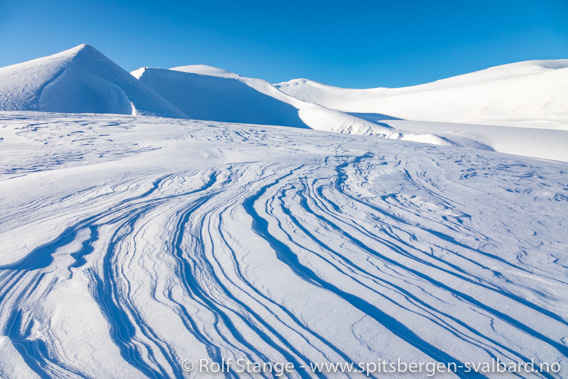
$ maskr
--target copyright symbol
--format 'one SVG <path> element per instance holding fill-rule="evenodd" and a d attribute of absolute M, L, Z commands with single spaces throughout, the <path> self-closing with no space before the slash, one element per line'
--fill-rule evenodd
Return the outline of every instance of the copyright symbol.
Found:
<path fill-rule="evenodd" d="M 193 361 L 189 360 L 184 360 L 182 363 L 182 370 L 185 371 L 189 372 L 193 370 L 194 366 L 194 365 Z"/>

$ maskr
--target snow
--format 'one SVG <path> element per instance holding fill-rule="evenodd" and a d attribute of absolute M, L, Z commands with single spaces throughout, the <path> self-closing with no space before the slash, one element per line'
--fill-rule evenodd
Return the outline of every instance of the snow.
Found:
<path fill-rule="evenodd" d="M 410 140 L 413 132 L 423 137 L 428 133 L 454 145 L 492 150 L 510 154 L 568 162 L 568 131 L 561 130 L 520 127 L 509 127 L 489 125 L 479 125 L 401 120 L 386 120 L 382 122 L 403 133 L 405 139 Z M 423 139 L 417 142 L 428 142 Z"/>
<path fill-rule="evenodd" d="M 528 61 L 494 67 L 480 71 L 416 86 L 400 88 L 344 89 L 325 85 L 305 79 L 298 79 L 274 85 L 281 91 L 304 101 L 321 105 L 328 108 L 348 112 L 385 114 L 394 117 L 418 121 L 434 121 L 473 124 L 486 124 L 568 130 L 568 68 L 568 60 L 552 60 L 550 61 Z"/>
<path fill-rule="evenodd" d="M 218 68 L 202 65 L 177 67 L 169 70 L 159 70 L 155 69 L 137 70 L 132 74 L 145 84 L 183 110 L 193 118 L 219 121 L 291 126 L 298 127 L 308 127 L 316 130 L 365 135 L 391 136 L 391 131 L 383 126 L 354 116 L 295 99 L 279 91 L 266 81 L 259 79 L 243 77 Z"/>
<path fill-rule="evenodd" d="M 567 88 L 568 60 L 520 62 L 423 85 L 399 89 L 338 89 L 303 79 L 275 85 L 202 64 L 168 69 L 144 67 L 129 74 L 91 46 L 81 45 L 65 52 L 0 69 L 0 378 L 86 377 L 125 378 L 164 377 L 203 377 L 199 370 L 184 371 L 184 361 L 245 359 L 257 364 L 290 362 L 295 367 L 288 377 L 325 377 L 310 370 L 310 363 L 386 361 L 464 363 L 513 362 L 560 363 L 563 371 L 534 377 L 567 377 L 568 362 L 568 218 L 568 133 Z M 463 370 L 451 376 L 467 377 Z"/>
<path fill-rule="evenodd" d="M 568 118 L 566 76 L 568 72 L 568 60 L 522 62 L 488 69 L 419 86 L 396 89 L 380 88 L 364 90 L 340 89 L 301 79 L 273 85 L 261 79 L 249 78 L 218 68 L 204 65 L 194 65 L 163 69 L 143 67 L 129 74 L 90 45 L 82 45 L 48 57 L 0 69 L 0 110 L 26 110 L 77 113 L 105 113 L 142 115 L 252 124 L 289 126 L 337 133 L 363 135 L 438 145 L 471 147 L 531 157 L 567 161 Z"/>
<path fill-rule="evenodd" d="M 133 73 L 144 84 L 169 101 L 193 119 L 257 124 L 280 125 L 299 127 L 307 127 L 299 117 L 297 109 L 290 105 L 266 95 L 254 89 L 242 82 L 232 77 L 220 76 L 214 76 L 169 70 L 148 68 L 138 72 Z M 206 70 L 209 74 L 213 70 Z"/>
<path fill-rule="evenodd" d="M 223 69 L 210 66 L 206 65 L 186 65 L 188 66 L 183 66 L 171 68 L 171 70 L 176 71 L 195 74 L 199 75 L 220 77 L 227 78 L 237 79 L 242 78 L 241 76 L 232 72 Z"/>
<path fill-rule="evenodd" d="M 54 55 L 11 66 L 0 68 L 0 110 L 23 110 L 78 113 L 93 113 L 142 114 L 186 118 L 187 116 L 143 85 L 128 73 L 90 45 L 81 45 Z"/>
<path fill-rule="evenodd" d="M 568 174 L 566 163 L 539 160 L 456 146 L 442 146 L 296 128 L 133 116 L 11 112 L 0 112 L 0 323 L 2 333 L 0 371 L 1 377 L 200 377 L 198 372 L 182 372 L 183 360 L 243 358 L 256 362 L 293 362 L 296 368 L 290 377 L 317 376 L 304 367 L 310 362 L 372 362 L 402 358 L 408 362 L 487 362 L 494 358 L 509 361 L 559 362 L 567 368 L 567 255 Z"/>

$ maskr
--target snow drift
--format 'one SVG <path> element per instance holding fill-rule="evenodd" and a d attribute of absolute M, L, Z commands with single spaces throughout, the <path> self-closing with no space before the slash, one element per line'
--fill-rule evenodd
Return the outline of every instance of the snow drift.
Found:
<path fill-rule="evenodd" d="M 75 113 L 97 113 L 142 114 L 186 118 L 185 114 L 147 88 L 128 73 L 91 46 L 81 45 L 54 55 L 11 66 L 0 68 L 0 110 L 24 110 Z"/>

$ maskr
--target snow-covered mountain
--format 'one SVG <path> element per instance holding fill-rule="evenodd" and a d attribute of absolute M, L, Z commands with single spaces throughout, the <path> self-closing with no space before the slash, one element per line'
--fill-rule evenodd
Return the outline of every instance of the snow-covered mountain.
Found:
<path fill-rule="evenodd" d="M 169 70 L 165 69 L 145 68 L 137 70 L 132 73 L 141 82 L 169 101 L 193 119 L 254 124 L 281 125 L 297 127 L 307 127 L 298 115 L 298 110 L 289 104 L 262 93 L 246 84 L 237 75 L 227 76 L 217 76 L 223 70 L 215 70 L 211 67 L 203 70 L 209 74 L 196 73 L 189 71 L 189 66 L 187 71 L 180 69 Z"/>
<path fill-rule="evenodd" d="M 564 62 L 511 65 L 407 90 L 342 90 L 309 83 L 274 85 L 208 66 L 185 66 L 172 69 L 141 69 L 129 74 L 93 48 L 84 45 L 56 55 L 0 69 L 0 378 L 124 378 L 279 377 L 302 378 L 337 377 L 428 377 L 523 377 L 568 378 L 568 223 L 568 130 L 563 130 L 565 98 L 556 81 L 564 79 Z M 392 109 L 426 118 L 412 121 L 374 105 L 390 98 Z M 385 362 L 404 362 L 407 372 L 384 372 Z M 467 123 L 427 122 L 428 117 L 461 117 Z M 496 360 L 516 370 L 511 375 L 494 373 Z M 422 366 L 421 372 L 408 373 L 409 364 Z M 506 126 L 471 124 L 476 120 L 487 124 L 504 122 Z M 530 84 L 540 93 L 524 93 Z M 237 359 L 249 368 L 240 371 Z"/>
<path fill-rule="evenodd" d="M 486 124 L 568 129 L 568 60 L 557 60 L 528 61 L 494 67 L 484 70 L 416 86 L 401 88 L 346 89 L 329 86 L 305 79 L 297 79 L 275 85 L 280 90 L 301 100 L 345 112 L 386 114 L 394 117 L 413 120 L 477 124 Z"/>
<path fill-rule="evenodd" d="M 283 93 L 267 82 L 261 79 L 243 77 L 225 70 L 203 65 L 192 65 L 173 68 L 171 70 L 144 68 L 137 70 L 131 74 L 185 112 L 192 118 L 216 121 L 253 123 L 299 127 L 308 127 L 316 130 L 365 135 L 379 135 L 384 137 L 431 141 L 435 143 L 444 143 L 434 136 L 410 133 L 401 135 L 380 124 L 349 114 L 302 101 Z"/>
<path fill-rule="evenodd" d="M 0 110 L 24 110 L 75 113 L 97 113 L 142 114 L 169 117 L 188 118 L 185 114 L 142 84 L 126 71 L 89 45 L 81 45 L 54 55 L 11 66 L 0 68 Z"/>
<path fill-rule="evenodd" d="M 164 117 L 206 119 L 215 121 L 238 122 L 303 127 L 308 126 L 315 129 L 347 133 L 391 135 L 387 128 L 357 117 L 303 102 L 282 93 L 263 80 L 246 78 L 207 66 L 189 66 L 172 70 L 144 69 L 135 71 L 135 78 L 90 45 L 81 45 L 69 50 L 50 56 L 0 69 L 0 110 L 24 110 L 75 113 L 104 113 L 152 115 Z"/>
<path fill-rule="evenodd" d="M 303 79 L 273 85 L 261 79 L 249 78 L 221 69 L 202 65 L 183 66 L 170 69 L 142 68 L 129 74 L 91 46 L 81 45 L 61 53 L 0 69 L 0 110 L 25 110 L 82 113 L 101 113 L 136 114 L 215 121 L 308 128 L 322 131 L 373 136 L 441 145 L 454 145 L 486 149 L 520 155 L 568 161 L 568 100 L 567 83 L 568 60 L 523 62 L 494 68 L 419 86 L 396 89 L 381 88 L 364 90 L 334 88 Z"/>

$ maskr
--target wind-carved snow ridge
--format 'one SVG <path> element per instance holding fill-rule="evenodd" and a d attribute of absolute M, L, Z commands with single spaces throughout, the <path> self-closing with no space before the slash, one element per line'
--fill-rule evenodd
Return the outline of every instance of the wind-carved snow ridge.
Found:
<path fill-rule="evenodd" d="M 558 362 L 567 369 L 567 237 L 568 196 L 565 164 L 512 157 L 491 152 L 286 128 L 136 117 L 0 113 L 3 152 L 24 151 L 3 162 L 0 191 L 0 335 L 0 374 L 5 377 L 199 377 L 199 372 L 183 372 L 182 361 L 245 359 L 257 362 L 293 362 L 296 369 L 290 377 L 314 377 L 308 362 L 367 362 L 403 360 L 409 362 L 489 362 L 492 358 L 507 362 Z M 32 171 L 12 169 L 49 155 L 59 157 Z M 38 145 L 38 132 L 47 143 Z"/>

